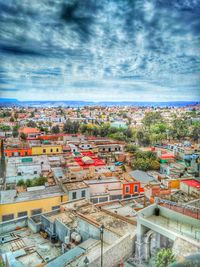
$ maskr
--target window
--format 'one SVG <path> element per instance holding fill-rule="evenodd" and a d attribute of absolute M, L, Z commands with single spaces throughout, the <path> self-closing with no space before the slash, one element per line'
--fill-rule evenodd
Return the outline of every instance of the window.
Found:
<path fill-rule="evenodd" d="M 7 215 L 3 215 L 2 217 L 2 221 L 8 221 L 14 219 L 14 214 L 9 214 Z"/>
<path fill-rule="evenodd" d="M 135 185 L 134 188 L 134 192 L 138 192 L 138 185 Z"/>
<path fill-rule="evenodd" d="M 100 197 L 99 200 L 99 202 L 107 202 L 108 201 L 108 197 Z"/>
<path fill-rule="evenodd" d="M 43 149 L 43 153 L 46 153 L 46 149 Z"/>
<path fill-rule="evenodd" d="M 21 172 L 18 172 L 17 175 L 20 176 L 22 175 Z"/>
<path fill-rule="evenodd" d="M 58 206 L 52 206 L 52 210 L 56 210 L 60 208 L 59 204 Z"/>
<path fill-rule="evenodd" d="M 116 146 L 115 149 L 116 152 L 118 150 Z"/>
<path fill-rule="evenodd" d="M 105 148 L 101 149 L 104 151 L 105 151 Z"/>
<path fill-rule="evenodd" d="M 59 152 L 59 149 L 57 147 L 56 152 Z"/>
<path fill-rule="evenodd" d="M 125 200 L 126 198 L 130 198 L 132 196 L 129 194 L 125 195 L 124 196 Z"/>
<path fill-rule="evenodd" d="M 25 153 L 25 156 L 29 155 L 28 154 L 27 150 Z"/>
<path fill-rule="evenodd" d="M 37 174 L 37 171 L 34 171 L 34 174 Z"/>
<path fill-rule="evenodd" d="M 122 199 L 122 196 L 120 195 L 110 195 L 110 200 Z"/>
<path fill-rule="evenodd" d="M 130 190 L 129 186 L 126 186 L 125 188 L 125 192 L 128 193 L 129 193 Z"/>
<path fill-rule="evenodd" d="M 50 152 L 53 152 L 53 149 L 50 149 Z"/>
<path fill-rule="evenodd" d="M 95 204 L 98 203 L 98 198 L 91 198 L 90 201 Z"/>
<path fill-rule="evenodd" d="M 21 156 L 21 154 L 22 153 L 18 152 L 18 156 Z"/>
<path fill-rule="evenodd" d="M 42 213 L 42 209 L 35 209 L 31 211 L 31 215 L 36 215 Z"/>
<path fill-rule="evenodd" d="M 81 192 L 81 197 L 84 198 L 85 198 L 86 194 L 86 192 L 87 191 L 83 190 Z"/>
<path fill-rule="evenodd" d="M 76 192 L 72 192 L 72 199 L 76 199 L 78 197 L 76 195 L 78 194 Z"/>
<path fill-rule="evenodd" d="M 27 216 L 27 211 L 23 211 L 18 213 L 18 217 L 22 217 Z"/>

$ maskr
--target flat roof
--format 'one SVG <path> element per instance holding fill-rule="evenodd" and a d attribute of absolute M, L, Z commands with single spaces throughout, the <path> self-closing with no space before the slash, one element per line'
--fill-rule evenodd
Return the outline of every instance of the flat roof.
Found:
<path fill-rule="evenodd" d="M 155 180 L 156 179 L 145 172 L 140 170 L 135 170 L 128 173 L 130 174 L 130 175 L 138 181 L 142 183 L 148 183 Z"/>
<path fill-rule="evenodd" d="M 98 179 L 94 180 L 85 180 L 85 183 L 90 184 L 95 184 L 110 183 L 117 183 L 115 182 L 120 183 L 121 183 L 119 179 L 115 177 L 111 177 L 113 178 L 102 179 L 96 180 Z"/>
<path fill-rule="evenodd" d="M 11 190 L 1 191 L 0 194 L 0 204 L 9 204 L 21 202 L 36 200 L 40 199 L 47 198 L 64 195 L 64 193 L 62 189 L 57 185 L 55 186 L 47 187 L 47 188 L 34 191 L 24 192 L 23 192 L 16 194 L 16 190 Z"/>
<path fill-rule="evenodd" d="M 45 239 L 38 233 L 33 233 L 30 228 L 26 227 L 15 231 L 10 231 L 7 233 L 1 234 L 0 236 L 5 238 L 6 242 L 1 245 L 4 255 L 8 255 L 9 266 L 14 266 L 18 267 L 27 266 L 31 267 L 38 266 L 44 262 L 48 262 L 62 255 L 61 247 L 56 247 L 49 239 Z M 14 262 L 11 260 L 15 258 L 17 259 Z"/>
<path fill-rule="evenodd" d="M 69 182 L 62 185 L 68 190 L 68 191 L 81 189 L 86 188 L 88 188 L 88 185 L 83 182 L 79 182 L 81 181 L 77 182 L 73 181 L 74 182 Z"/>

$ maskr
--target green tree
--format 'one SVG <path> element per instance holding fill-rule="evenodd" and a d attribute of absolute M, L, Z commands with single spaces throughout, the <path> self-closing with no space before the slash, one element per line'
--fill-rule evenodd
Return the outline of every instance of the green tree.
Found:
<path fill-rule="evenodd" d="M 156 111 L 154 111 L 146 113 L 142 121 L 145 127 L 149 128 L 152 125 L 163 121 L 163 119 L 160 112 Z"/>
<path fill-rule="evenodd" d="M 125 147 L 125 151 L 127 152 L 134 153 L 138 150 L 138 147 L 135 145 L 131 144 L 127 144 Z"/>
<path fill-rule="evenodd" d="M 17 186 L 25 186 L 25 183 L 23 179 L 21 179 L 17 182 Z"/>
<path fill-rule="evenodd" d="M 13 133 L 13 137 L 18 137 L 19 133 L 18 128 L 19 130 L 19 125 L 15 125 L 13 128 L 12 135 Z"/>
<path fill-rule="evenodd" d="M 34 179 L 33 178 L 32 186 L 39 186 L 43 185 L 47 182 L 47 178 L 42 176 Z"/>
<path fill-rule="evenodd" d="M 30 115 L 31 118 L 32 116 L 32 119 L 35 115 L 33 110 Z"/>
<path fill-rule="evenodd" d="M 189 130 L 187 120 L 186 122 L 185 118 L 175 118 L 172 123 L 172 127 L 171 131 L 172 137 L 178 139 L 182 139 L 189 135 Z"/>
<path fill-rule="evenodd" d="M 0 267 L 6 267 L 5 263 L 1 260 L 0 261 Z"/>
<path fill-rule="evenodd" d="M 195 124 L 194 122 L 191 128 L 190 137 L 191 137 L 193 141 L 198 142 L 198 141 L 200 137 L 200 122 L 196 122 Z"/>
<path fill-rule="evenodd" d="M 56 125 L 51 128 L 51 132 L 54 134 L 58 134 L 60 131 L 59 127 L 60 126 Z"/>
<path fill-rule="evenodd" d="M 168 265 L 172 263 L 175 262 L 175 257 L 171 249 L 168 249 L 164 248 L 160 250 L 159 250 L 157 254 L 156 255 L 156 267 L 165 267 L 170 266 Z"/>
<path fill-rule="evenodd" d="M 4 124 L 0 125 L 0 129 L 4 132 L 10 131 L 11 127 L 10 129 L 10 126 L 6 125 L 2 125 Z"/>
<path fill-rule="evenodd" d="M 16 111 L 14 115 L 15 120 L 19 119 L 18 118 L 18 113 Z"/>
<path fill-rule="evenodd" d="M 37 125 L 34 121 L 30 120 L 27 124 L 27 127 L 32 127 L 33 128 L 37 127 Z"/>
<path fill-rule="evenodd" d="M 78 133 L 80 125 L 79 122 L 72 122 L 72 121 L 68 119 L 65 123 L 63 129 L 64 132 L 67 133 L 74 134 Z"/>
<path fill-rule="evenodd" d="M 26 134 L 24 134 L 23 131 L 20 135 L 20 138 L 25 141 L 27 138 Z"/>
<path fill-rule="evenodd" d="M 32 180 L 28 179 L 25 181 L 25 185 L 28 187 L 31 187 L 32 185 Z"/>
<path fill-rule="evenodd" d="M 136 138 L 139 144 L 139 145 L 144 146 L 146 146 L 150 144 L 150 137 L 148 133 L 143 129 L 139 129 L 136 134 Z"/>
<path fill-rule="evenodd" d="M 134 169 L 138 169 L 143 171 L 154 170 L 158 170 L 160 168 L 160 164 L 156 156 L 153 152 L 147 151 L 149 152 L 137 151 L 134 158 L 132 162 L 132 166 Z"/>

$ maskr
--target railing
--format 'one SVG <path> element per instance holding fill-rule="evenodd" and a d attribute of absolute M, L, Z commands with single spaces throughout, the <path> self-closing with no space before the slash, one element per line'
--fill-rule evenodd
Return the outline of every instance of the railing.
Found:
<path fill-rule="evenodd" d="M 157 203 L 162 205 L 163 206 L 180 213 L 194 218 L 200 220 L 200 208 L 190 206 L 186 204 L 179 204 L 175 202 L 170 201 L 161 199 L 157 199 Z"/>

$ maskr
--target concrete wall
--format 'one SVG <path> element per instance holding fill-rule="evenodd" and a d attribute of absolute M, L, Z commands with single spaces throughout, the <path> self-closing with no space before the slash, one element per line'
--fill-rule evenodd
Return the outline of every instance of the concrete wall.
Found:
<path fill-rule="evenodd" d="M 180 213 L 178 213 L 170 209 L 162 207 L 159 206 L 160 210 L 160 215 L 177 221 L 186 223 L 192 226 L 193 224 L 193 226 L 197 226 L 198 228 L 199 224 L 199 220 L 193 218 L 188 216 L 186 216 Z"/>
<path fill-rule="evenodd" d="M 195 245 L 188 242 L 187 241 L 180 238 L 177 238 L 174 243 L 172 249 L 174 254 L 177 258 L 177 260 L 182 260 L 184 256 L 185 257 L 198 253 L 200 250 L 200 245 L 199 243 L 199 247 L 195 246 Z"/>
<path fill-rule="evenodd" d="M 60 241 L 61 240 L 63 242 L 64 242 L 65 236 L 71 235 L 70 234 L 70 228 L 69 228 L 64 224 L 60 221 L 56 219 L 55 222 L 55 231 Z"/>
<path fill-rule="evenodd" d="M 21 218 L 16 219 L 6 222 L 4 222 L 0 223 L 0 234 L 6 233 L 11 231 L 15 231 L 17 227 L 26 227 L 28 224 L 28 218 L 26 217 Z"/>
<path fill-rule="evenodd" d="M 100 239 L 100 230 L 95 226 L 84 220 L 80 218 L 77 218 L 77 220 L 78 224 L 77 229 L 80 234 L 82 238 L 82 241 L 84 241 L 88 239 L 89 238 Z"/>
<path fill-rule="evenodd" d="M 130 234 L 126 234 L 126 235 L 120 238 L 111 245 L 111 246 L 104 250 L 103 257 L 103 266 L 106 267 L 115 267 L 119 264 L 133 255 L 134 249 L 135 237 L 131 238 L 131 236 Z M 88 265 L 91 267 L 99 267 L 101 262 L 101 260 L 100 256 Z"/>
<path fill-rule="evenodd" d="M 36 223 L 35 221 L 30 218 L 28 218 L 28 226 L 34 233 L 38 233 L 40 231 L 41 227 L 41 222 Z"/>
<path fill-rule="evenodd" d="M 68 195 L 69 201 L 80 199 L 82 198 L 81 193 L 81 192 L 85 190 L 85 198 L 88 199 L 90 198 L 89 188 L 84 188 L 82 189 L 69 191 Z M 72 196 L 73 192 L 76 192 L 76 199 L 73 199 Z"/>

